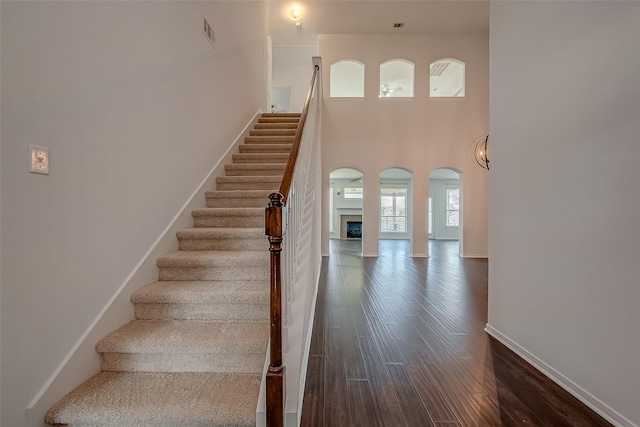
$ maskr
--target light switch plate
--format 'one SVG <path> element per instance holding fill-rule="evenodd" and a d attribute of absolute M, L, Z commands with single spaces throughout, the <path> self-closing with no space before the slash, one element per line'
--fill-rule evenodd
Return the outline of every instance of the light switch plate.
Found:
<path fill-rule="evenodd" d="M 29 172 L 32 173 L 44 174 L 49 175 L 49 149 L 45 147 L 34 145 L 29 145 Z"/>

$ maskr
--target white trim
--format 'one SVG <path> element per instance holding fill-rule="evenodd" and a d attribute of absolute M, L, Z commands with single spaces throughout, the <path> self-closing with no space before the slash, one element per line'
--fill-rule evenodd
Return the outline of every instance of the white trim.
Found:
<path fill-rule="evenodd" d="M 236 148 L 240 140 L 254 123 L 258 115 L 263 111 L 259 110 L 241 132 L 202 181 L 195 191 L 190 196 L 142 258 L 136 265 L 104 307 L 49 378 L 28 405 L 27 411 L 33 409 L 52 384 L 57 377 L 67 364 L 89 335 L 111 307 L 114 302 L 120 295 L 140 268 L 163 240 L 170 231 L 172 227 L 184 213 L 185 209 L 190 205 L 196 196 L 202 196 L 203 188 L 212 175 L 221 165 L 224 166 L 224 162 L 229 154 Z"/>
<path fill-rule="evenodd" d="M 487 259 L 489 258 L 488 255 L 484 254 L 465 254 L 460 256 L 462 258 L 481 259 Z"/>
<path fill-rule="evenodd" d="M 638 426 L 606 404 L 586 390 L 530 352 L 487 323 L 485 329 L 487 333 L 503 344 L 565 390 L 608 421 L 616 426 L 625 427 L 638 427 Z"/>
<path fill-rule="evenodd" d="M 429 254 L 412 254 L 410 255 L 414 258 L 429 258 Z"/>
<path fill-rule="evenodd" d="M 363 252 L 362 257 L 379 257 L 379 253 L 375 252 L 377 253 L 364 253 Z"/>

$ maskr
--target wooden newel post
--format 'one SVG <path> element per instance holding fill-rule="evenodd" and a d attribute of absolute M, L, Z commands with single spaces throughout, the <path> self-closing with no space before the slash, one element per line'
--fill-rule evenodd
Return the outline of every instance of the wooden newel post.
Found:
<path fill-rule="evenodd" d="M 270 253 L 270 363 L 266 378 L 266 427 L 284 427 L 285 380 L 285 368 L 282 357 L 282 322 L 281 313 L 282 296 L 281 265 L 280 260 L 284 230 L 283 221 L 283 196 L 278 193 L 273 193 L 269 196 L 270 201 L 265 213 L 265 231 L 270 243 L 269 249 Z"/>

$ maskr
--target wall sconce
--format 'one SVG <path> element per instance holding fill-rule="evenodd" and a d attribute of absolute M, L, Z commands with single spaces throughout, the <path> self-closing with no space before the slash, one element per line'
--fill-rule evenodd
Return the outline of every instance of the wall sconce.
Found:
<path fill-rule="evenodd" d="M 477 165 L 483 169 L 489 171 L 488 145 L 489 134 L 484 134 L 473 141 L 470 148 L 472 152 L 472 155 Z"/>

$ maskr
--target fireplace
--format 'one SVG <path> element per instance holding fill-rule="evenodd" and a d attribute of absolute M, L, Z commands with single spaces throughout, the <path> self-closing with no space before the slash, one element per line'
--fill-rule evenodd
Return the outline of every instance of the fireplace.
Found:
<path fill-rule="evenodd" d="M 340 239 L 362 239 L 362 215 L 340 215 Z M 349 229 L 351 230 L 349 233 Z"/>
<path fill-rule="evenodd" d="M 346 225 L 347 227 L 346 231 L 348 239 L 353 238 L 362 238 L 362 222 L 360 221 L 347 221 Z"/>

